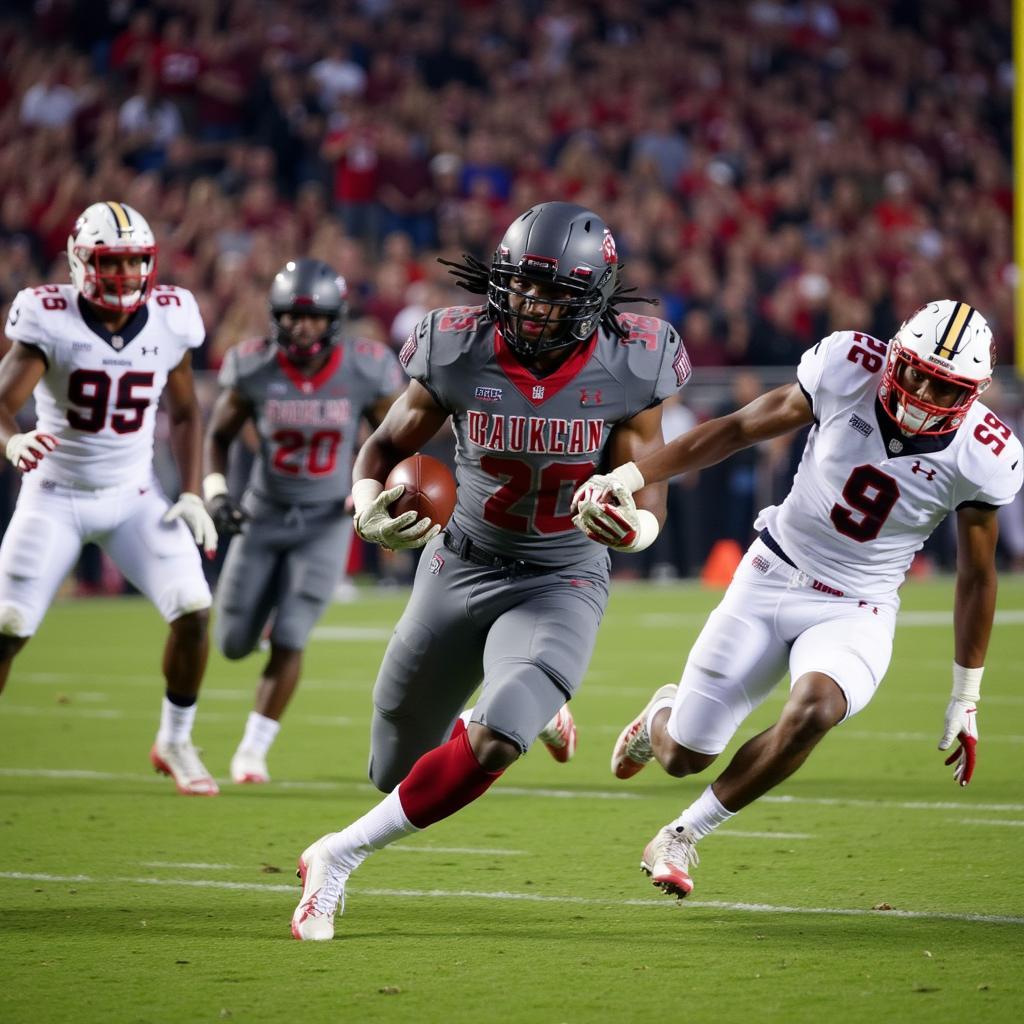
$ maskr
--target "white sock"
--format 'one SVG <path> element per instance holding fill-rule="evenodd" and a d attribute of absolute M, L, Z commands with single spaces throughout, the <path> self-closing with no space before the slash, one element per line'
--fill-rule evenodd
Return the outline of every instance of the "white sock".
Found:
<path fill-rule="evenodd" d="M 644 724 L 647 731 L 648 737 L 652 737 L 652 724 L 656 715 L 664 709 L 668 709 L 670 714 L 675 702 L 674 697 L 665 697 L 655 703 L 648 713 Z"/>
<path fill-rule="evenodd" d="M 713 792 L 712 788 L 709 784 L 704 791 L 671 825 L 688 827 L 698 840 L 712 832 L 720 825 L 734 816 L 736 812 L 730 812 L 723 806 Z"/>
<path fill-rule="evenodd" d="M 408 820 L 402 807 L 397 788 L 359 819 L 341 831 L 330 836 L 325 842 L 325 852 L 333 861 L 352 872 L 370 854 L 409 834 L 421 831 Z"/>
<path fill-rule="evenodd" d="M 197 709 L 196 703 L 186 707 L 181 707 L 174 704 L 165 696 L 162 702 L 160 724 L 157 736 L 157 742 L 164 744 L 179 744 L 189 741 Z"/>
<path fill-rule="evenodd" d="M 255 711 L 249 713 L 244 733 L 239 748 L 265 757 L 274 741 L 280 729 L 280 722 L 266 717 Z"/>

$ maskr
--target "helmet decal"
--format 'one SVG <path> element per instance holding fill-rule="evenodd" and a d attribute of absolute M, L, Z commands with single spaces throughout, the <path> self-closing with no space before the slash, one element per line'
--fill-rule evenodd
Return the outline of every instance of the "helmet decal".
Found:
<path fill-rule="evenodd" d="M 934 354 L 944 360 L 951 360 L 957 353 L 974 309 L 966 303 L 960 302 L 949 321 Z"/>
<path fill-rule="evenodd" d="M 606 264 L 617 264 L 618 260 L 616 245 L 614 238 L 609 228 L 605 227 L 604 231 L 601 249 Z"/>

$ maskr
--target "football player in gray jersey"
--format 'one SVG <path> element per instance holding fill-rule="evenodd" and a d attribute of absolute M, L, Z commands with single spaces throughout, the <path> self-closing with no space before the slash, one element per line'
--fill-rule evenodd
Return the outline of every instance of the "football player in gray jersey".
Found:
<path fill-rule="evenodd" d="M 291 260 L 275 277 L 270 292 L 270 328 L 268 338 L 244 343 L 229 351 L 220 374 L 221 391 L 207 432 L 204 498 L 223 535 L 242 534 L 231 543 L 216 592 L 215 640 L 225 657 L 238 660 L 252 652 L 270 618 L 270 651 L 241 742 L 230 764 L 235 783 L 269 782 L 266 756 L 278 732 L 281 717 L 298 684 L 304 647 L 332 594 L 347 559 L 352 527 L 343 509 L 351 488 L 352 457 L 361 416 L 377 426 L 406 383 L 395 355 L 384 344 L 342 337 L 347 306 L 345 282 L 331 267 L 315 259 Z M 229 496 L 225 476 L 230 444 L 250 419 L 259 435 L 259 450 L 241 506 Z"/>
<path fill-rule="evenodd" d="M 677 332 L 659 319 L 617 312 L 629 296 L 621 288 L 614 237 L 598 215 L 579 206 L 554 201 L 531 208 L 511 223 L 488 267 L 472 259 L 452 267 L 460 285 L 486 297 L 486 305 L 434 310 L 413 332 L 398 356 L 413 381 L 357 456 L 354 472 L 355 529 L 365 539 L 390 548 L 423 547 L 412 594 L 385 653 L 375 689 L 369 778 L 388 796 L 353 825 L 315 841 L 298 860 L 304 894 L 292 917 L 292 933 L 298 939 L 330 939 L 348 876 L 371 852 L 447 817 L 477 799 L 532 743 L 582 683 L 608 597 L 608 548 L 573 530 L 570 508 L 573 491 L 598 465 L 617 464 L 626 452 L 647 453 L 661 445 L 661 401 L 682 387 L 690 368 Z M 410 511 L 393 518 L 388 510 L 403 488 L 383 489 L 389 470 L 432 438 L 450 415 L 456 439 L 457 506 L 446 528 Z M 664 484 L 638 494 L 624 518 L 613 508 L 601 525 L 619 550 L 640 550 L 654 540 L 664 514 Z M 479 685 L 480 695 L 471 710 L 462 711 Z"/>

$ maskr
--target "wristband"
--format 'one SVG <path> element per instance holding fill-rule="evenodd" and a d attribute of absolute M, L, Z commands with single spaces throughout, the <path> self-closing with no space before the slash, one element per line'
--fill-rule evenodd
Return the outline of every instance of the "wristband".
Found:
<path fill-rule="evenodd" d="M 356 517 L 381 494 L 384 488 L 381 482 L 373 478 L 363 478 L 354 482 L 351 489 L 351 494 L 353 501 L 353 513 Z"/>
<path fill-rule="evenodd" d="M 614 469 L 609 475 L 613 477 L 625 486 L 631 493 L 635 493 L 640 490 L 645 486 L 645 481 L 643 476 L 637 467 L 634 462 L 627 462 Z"/>
<path fill-rule="evenodd" d="M 984 666 L 973 668 L 966 668 L 953 661 L 953 677 L 952 698 L 977 703 L 980 698 L 980 684 L 984 670 Z"/>
<path fill-rule="evenodd" d="M 621 549 L 630 553 L 642 551 L 651 545 L 659 535 L 660 526 L 656 517 L 653 513 L 645 509 L 637 509 L 637 537 L 628 547 Z"/>
<path fill-rule="evenodd" d="M 202 483 L 202 488 L 203 498 L 206 503 L 210 502 L 215 498 L 228 493 L 227 483 L 224 474 L 217 472 L 212 472 L 205 476 Z"/>

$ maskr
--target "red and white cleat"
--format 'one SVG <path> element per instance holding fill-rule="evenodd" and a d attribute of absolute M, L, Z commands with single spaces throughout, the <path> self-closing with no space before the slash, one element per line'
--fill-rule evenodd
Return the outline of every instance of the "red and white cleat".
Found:
<path fill-rule="evenodd" d="M 696 839 L 688 829 L 682 826 L 670 825 L 662 828 L 646 846 L 641 862 L 641 869 L 650 876 L 653 885 L 680 899 L 692 892 L 694 885 L 689 873 L 690 867 L 699 864 L 699 857 L 695 847 Z"/>
<path fill-rule="evenodd" d="M 185 795 L 213 796 L 219 794 L 219 788 L 211 775 L 200 760 L 197 750 L 190 740 L 178 744 L 163 743 L 158 740 L 153 746 L 150 753 L 150 760 L 156 770 L 172 778 L 179 792 Z"/>
<path fill-rule="evenodd" d="M 326 835 L 309 846 L 299 857 L 297 874 L 303 884 L 302 897 L 292 916 L 291 931 L 296 939 L 306 941 L 326 941 L 334 938 L 334 917 L 344 911 L 345 886 L 349 875 L 348 871 L 328 861 L 322 850 Z"/>
<path fill-rule="evenodd" d="M 567 705 L 563 705 L 554 717 L 541 732 L 538 737 L 545 746 L 553 758 L 560 763 L 565 763 L 572 759 L 575 753 L 577 744 L 577 731 L 573 717 Z"/>
<path fill-rule="evenodd" d="M 262 754 L 239 748 L 232 758 L 230 765 L 230 774 L 233 782 L 237 784 L 264 784 L 269 782 L 270 778 L 265 758 Z"/>
<path fill-rule="evenodd" d="M 674 698 L 677 688 L 677 684 L 667 684 L 656 691 L 640 714 L 629 723 L 621 732 L 613 749 L 611 760 L 611 769 L 616 778 L 623 779 L 630 778 L 639 772 L 652 760 L 654 755 L 646 724 L 647 717 L 652 706 L 657 702 Z"/>

